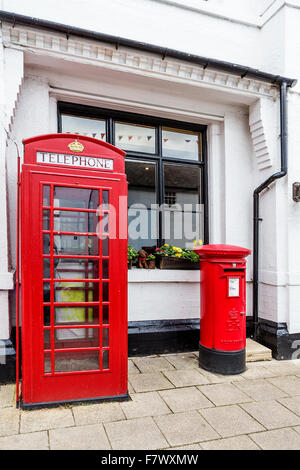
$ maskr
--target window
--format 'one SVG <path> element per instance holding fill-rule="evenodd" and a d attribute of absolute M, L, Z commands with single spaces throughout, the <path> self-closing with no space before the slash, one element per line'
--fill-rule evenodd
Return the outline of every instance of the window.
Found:
<path fill-rule="evenodd" d="M 146 247 L 160 246 L 167 243 L 180 247 L 191 247 L 195 239 L 201 239 L 208 244 L 206 141 L 206 126 L 184 123 L 141 115 L 59 102 L 59 132 L 83 134 L 106 141 L 126 151 L 125 167 L 128 181 L 128 223 L 129 243 L 137 250 Z"/>

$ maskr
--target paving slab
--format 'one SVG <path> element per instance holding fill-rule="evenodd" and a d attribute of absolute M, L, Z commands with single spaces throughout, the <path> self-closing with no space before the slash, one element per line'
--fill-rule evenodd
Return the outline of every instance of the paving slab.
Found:
<path fill-rule="evenodd" d="M 111 422 L 121 420 L 125 418 L 124 414 L 120 405 L 120 403 L 99 403 L 101 404 L 73 406 L 73 412 L 76 426 L 82 425 L 95 424 L 99 424 L 103 422 Z"/>
<path fill-rule="evenodd" d="M 60 429 L 49 430 L 50 449 L 55 450 L 107 450 L 111 449 L 109 442 L 102 424 L 95 424 L 91 425 L 72 427 Z"/>
<path fill-rule="evenodd" d="M 163 357 L 138 357 L 133 360 L 135 366 L 139 369 L 141 373 L 151 373 L 166 370 L 174 370 L 174 366 L 165 358 Z"/>
<path fill-rule="evenodd" d="M 234 384 L 225 383 L 223 384 L 213 384 L 201 386 L 198 387 L 201 392 L 212 402 L 217 406 L 227 405 L 248 402 L 252 400 L 250 397 L 237 388 Z"/>
<path fill-rule="evenodd" d="M 247 370 L 241 374 L 242 377 L 246 379 L 255 379 L 273 377 L 273 376 L 272 372 L 268 370 L 269 369 L 265 367 L 260 365 L 259 366 L 257 362 L 249 362 L 251 363 L 247 363 Z"/>
<path fill-rule="evenodd" d="M 153 418 L 172 447 L 181 445 L 197 443 L 218 438 L 219 436 L 215 430 L 209 425 L 197 411 L 188 411 L 190 412 L 172 414 Z"/>
<path fill-rule="evenodd" d="M 72 412 L 70 408 L 52 408 L 40 410 L 21 411 L 20 416 L 20 432 L 24 433 L 40 431 L 57 428 L 64 428 L 70 426 L 74 426 L 74 420 Z"/>
<path fill-rule="evenodd" d="M 188 445 L 176 447 L 171 447 L 170 450 L 197 450 L 202 450 L 200 444 L 190 444 L 192 445 Z"/>
<path fill-rule="evenodd" d="M 25 434 L 21 434 L 4 437 L 0 437 L 0 450 L 49 450 L 48 435 L 46 431 L 41 432 L 37 432 Z"/>
<path fill-rule="evenodd" d="M 199 369 L 198 358 L 192 353 L 184 353 L 182 354 L 164 356 L 175 368 L 180 370 L 193 369 Z"/>
<path fill-rule="evenodd" d="M 287 393 L 279 389 L 265 379 L 254 379 L 252 380 L 246 380 L 242 382 L 237 382 L 235 385 L 254 400 L 259 401 L 271 400 L 281 398 L 287 396 Z"/>
<path fill-rule="evenodd" d="M 168 390 L 159 392 L 161 396 L 170 408 L 174 413 L 193 410 L 210 407 L 214 405 L 195 387 L 189 387 L 185 388 L 181 388 L 172 390 Z"/>
<path fill-rule="evenodd" d="M 300 425 L 300 418 L 282 405 L 276 401 L 268 401 L 255 403 L 241 404 L 240 406 L 245 410 L 259 422 L 268 430 L 273 429 L 293 426 Z"/>
<path fill-rule="evenodd" d="M 246 361 L 248 362 L 263 361 L 268 361 L 272 359 L 272 350 L 264 346 L 249 338 L 247 338 L 246 343 Z"/>
<path fill-rule="evenodd" d="M 170 410 L 158 393 L 159 392 L 147 392 L 143 393 L 131 394 L 132 401 L 125 402 L 121 403 L 121 408 L 127 419 L 131 419 L 141 417 L 155 416 L 170 413 Z"/>
<path fill-rule="evenodd" d="M 134 360 L 128 360 L 128 375 L 139 374 L 140 372 L 136 366 L 135 365 L 133 361 Z"/>
<path fill-rule="evenodd" d="M 195 369 L 190 369 L 186 370 L 182 370 L 164 371 L 164 375 L 173 383 L 175 387 L 183 387 L 197 385 L 208 384 L 209 382 L 208 378 Z"/>
<path fill-rule="evenodd" d="M 0 408 L 11 406 L 15 406 L 15 384 L 8 384 L 6 385 L 1 385 L 0 388 Z"/>
<path fill-rule="evenodd" d="M 270 363 L 266 363 L 264 366 L 272 373 L 274 377 L 279 376 L 292 375 L 296 375 L 300 374 L 300 360 L 299 362 L 291 361 L 273 361 Z"/>
<path fill-rule="evenodd" d="M 0 411 L 0 436 L 7 436 L 17 434 L 19 433 L 19 431 L 20 411 L 12 407 L 7 407 L 9 408 L 1 408 Z"/>
<path fill-rule="evenodd" d="M 147 417 L 145 418 L 140 418 L 105 424 L 106 431 L 112 446 L 113 450 L 151 450 L 170 447 L 168 443 L 158 427 L 151 417 Z"/>
<path fill-rule="evenodd" d="M 296 396 L 294 397 L 290 397 L 278 399 L 277 401 L 297 415 L 300 416 L 300 396 Z"/>
<path fill-rule="evenodd" d="M 128 381 L 128 392 L 129 394 L 134 393 L 134 390 L 129 380 Z"/>
<path fill-rule="evenodd" d="M 259 450 L 259 448 L 249 437 L 245 435 L 240 436 L 228 438 L 207 442 L 201 444 L 203 450 L 255 450 Z"/>
<path fill-rule="evenodd" d="M 212 373 L 200 368 L 199 370 L 203 376 L 204 375 L 209 381 L 209 383 L 227 383 L 242 382 L 245 380 L 242 376 L 242 374 L 230 375 L 224 375 Z"/>
<path fill-rule="evenodd" d="M 161 373 L 157 372 L 158 373 L 145 374 L 141 374 L 131 375 L 130 380 L 131 384 L 135 392 L 141 392 L 154 391 L 172 388 L 174 388 L 173 384 Z"/>
<path fill-rule="evenodd" d="M 295 426 L 297 427 L 293 427 L 294 430 L 300 434 L 300 426 Z"/>
<path fill-rule="evenodd" d="M 259 446 L 262 450 L 300 450 L 300 435 L 294 430 L 290 428 L 286 428 L 284 429 L 280 429 L 258 433 L 249 435 Z"/>
<path fill-rule="evenodd" d="M 300 378 L 296 376 L 284 376 L 282 377 L 277 377 L 268 379 L 268 382 L 272 383 L 272 384 L 280 389 L 290 395 L 300 395 Z"/>
<path fill-rule="evenodd" d="M 223 437 L 230 437 L 264 430 L 263 426 L 260 424 L 237 405 L 229 405 L 220 407 L 205 409 L 199 411 L 213 428 Z"/>

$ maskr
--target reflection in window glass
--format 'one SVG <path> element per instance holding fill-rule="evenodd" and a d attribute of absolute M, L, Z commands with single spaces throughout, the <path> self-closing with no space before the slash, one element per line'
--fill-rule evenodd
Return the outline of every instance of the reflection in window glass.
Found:
<path fill-rule="evenodd" d="M 51 348 L 51 330 L 49 329 L 44 329 L 44 349 L 46 350 L 50 350 Z"/>
<path fill-rule="evenodd" d="M 183 159 L 190 160 L 199 160 L 201 156 L 201 134 L 194 132 L 175 129 L 163 128 L 162 135 L 162 142 L 163 156 Z"/>
<path fill-rule="evenodd" d="M 137 125 L 135 124 L 125 124 L 116 122 L 115 127 L 115 146 L 128 151 L 148 153 L 155 154 L 155 127 Z"/>
<path fill-rule="evenodd" d="M 104 369 L 108 369 L 109 367 L 109 350 L 105 350 L 103 351 L 102 362 L 102 368 Z"/>
<path fill-rule="evenodd" d="M 108 347 L 109 343 L 109 328 L 103 328 L 102 331 L 102 346 L 104 347 Z"/>
<path fill-rule="evenodd" d="M 99 241 L 97 236 L 89 236 L 67 235 L 54 235 L 54 248 L 55 254 L 65 254 L 88 255 L 98 255 L 98 251 Z M 44 252 L 46 255 L 50 251 Z"/>
<path fill-rule="evenodd" d="M 189 248 L 193 246 L 193 240 L 203 239 L 204 205 L 199 203 L 201 202 L 201 183 L 200 185 L 201 170 L 199 167 L 169 164 L 164 164 L 164 185 L 165 195 L 169 195 L 168 199 L 165 199 L 165 203 L 163 213 L 163 234 L 166 243 L 183 248 Z"/>
<path fill-rule="evenodd" d="M 143 246 L 153 246 L 157 244 L 158 228 L 158 213 L 156 187 L 156 163 L 137 161 L 125 161 L 125 167 L 128 183 L 128 230 L 129 244 L 138 251 Z"/>
<path fill-rule="evenodd" d="M 104 305 L 102 306 L 103 316 L 103 321 L 102 319 L 103 324 L 109 324 L 109 305 Z"/>
<path fill-rule="evenodd" d="M 104 237 L 102 240 L 102 256 L 109 256 L 109 239 L 108 237 Z"/>
<path fill-rule="evenodd" d="M 99 283 L 85 282 L 79 282 L 75 281 L 71 282 L 64 281 L 60 282 L 54 282 L 54 301 L 60 303 L 65 302 L 69 303 L 80 302 L 95 302 L 99 300 Z"/>
<path fill-rule="evenodd" d="M 83 258 L 55 258 L 54 261 L 55 261 L 54 278 L 57 279 L 86 279 L 90 278 L 95 279 L 99 278 L 99 264 L 98 260 L 90 260 Z M 44 260 L 44 270 L 47 269 L 47 262 L 46 264 L 47 257 Z"/>
<path fill-rule="evenodd" d="M 89 118 L 67 115 L 62 115 L 62 132 L 65 133 L 79 134 L 95 138 L 106 141 L 106 124 L 105 120 L 102 120 Z"/>
<path fill-rule="evenodd" d="M 103 302 L 107 302 L 109 299 L 109 283 L 107 282 L 103 282 L 102 289 L 102 300 Z"/>
<path fill-rule="evenodd" d="M 54 334 L 55 340 L 54 345 L 55 349 L 63 349 L 85 347 L 99 347 L 99 328 L 64 328 L 62 329 L 56 329 Z"/>
<path fill-rule="evenodd" d="M 44 371 L 45 375 L 47 373 L 51 373 L 51 354 L 49 353 L 45 353 L 44 356 Z"/>
<path fill-rule="evenodd" d="M 102 261 L 102 279 L 108 279 L 109 277 L 109 260 L 107 259 L 103 260 Z"/>
<path fill-rule="evenodd" d="M 50 186 L 43 185 L 43 206 L 50 206 Z"/>
<path fill-rule="evenodd" d="M 59 352 L 55 353 L 55 372 L 68 372 L 72 371 L 95 370 L 99 370 L 99 351 L 88 350 L 84 352 L 82 351 L 73 351 Z"/>
<path fill-rule="evenodd" d="M 81 307 L 83 306 L 78 307 L 74 306 L 60 306 L 58 307 L 54 307 L 54 320 L 55 324 L 59 325 L 69 323 L 88 323 L 99 324 L 99 306 L 87 306 Z"/>
<path fill-rule="evenodd" d="M 99 191 L 94 189 L 80 188 L 76 188 L 62 187 L 56 186 L 54 189 L 54 207 L 76 208 L 91 209 L 96 210 L 99 205 Z"/>
<path fill-rule="evenodd" d="M 54 231 L 69 232 L 90 232 L 94 233 L 97 231 L 98 217 L 96 212 L 63 211 L 54 210 Z"/>

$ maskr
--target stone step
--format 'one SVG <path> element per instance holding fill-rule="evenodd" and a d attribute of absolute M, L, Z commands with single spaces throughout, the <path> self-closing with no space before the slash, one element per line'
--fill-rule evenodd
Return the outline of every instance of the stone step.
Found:
<path fill-rule="evenodd" d="M 267 361 L 272 360 L 272 350 L 260 344 L 249 338 L 247 338 L 246 343 L 246 361 L 248 362 Z"/>

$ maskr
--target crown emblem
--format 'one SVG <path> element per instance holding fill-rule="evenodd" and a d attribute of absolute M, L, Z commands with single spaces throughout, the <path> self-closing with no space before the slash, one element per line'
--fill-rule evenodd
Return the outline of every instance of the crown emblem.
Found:
<path fill-rule="evenodd" d="M 82 152 L 84 148 L 84 146 L 79 142 L 78 141 L 76 138 L 75 141 L 70 143 L 68 146 L 71 151 L 78 152 Z"/>

